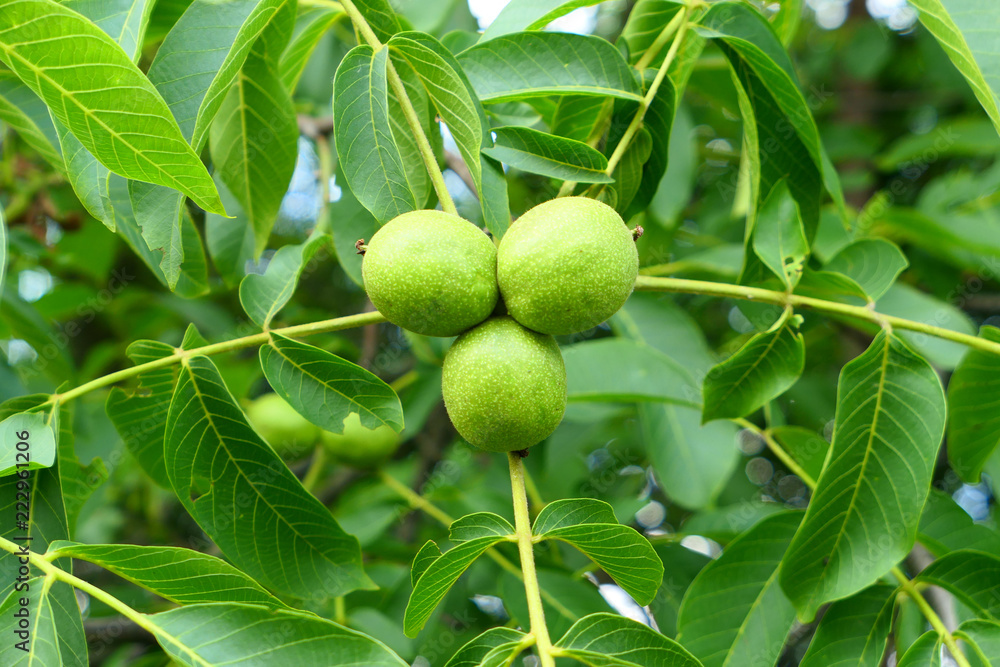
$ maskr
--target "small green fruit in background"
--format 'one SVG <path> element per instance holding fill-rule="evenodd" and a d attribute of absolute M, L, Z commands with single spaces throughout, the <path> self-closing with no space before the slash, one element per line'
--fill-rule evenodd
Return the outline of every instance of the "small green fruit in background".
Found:
<path fill-rule="evenodd" d="M 529 210 L 512 225 L 501 241 L 498 252 L 498 278 L 500 289 L 510 315 L 523 325 L 538 332 L 556 335 L 571 334 L 589 329 L 605 321 L 620 309 L 632 292 L 638 272 L 638 254 L 632 233 L 614 209 L 596 200 L 582 197 L 563 197 L 546 202 Z"/>
<path fill-rule="evenodd" d="M 473 445 L 489 451 L 504 452 L 526 449 L 549 436 L 560 423 L 566 408 L 566 373 L 562 355 L 554 338 L 527 329 L 508 316 L 490 319 L 458 338 L 448 352 L 443 367 L 442 390 L 448 414 L 460 435 Z"/>
<path fill-rule="evenodd" d="M 377 465 L 390 457 L 400 445 L 400 436 L 389 425 L 383 425 L 371 430 L 363 426 L 357 413 L 350 413 L 344 421 L 344 430 L 342 435 L 323 430 L 320 435 L 321 440 L 329 453 L 342 462 L 358 467 L 368 467 Z"/>
<path fill-rule="evenodd" d="M 303 457 L 311 451 L 319 440 L 321 429 L 303 417 L 290 405 L 276 393 L 270 393 L 253 400 L 247 408 L 246 413 L 250 423 L 253 427 L 276 452 L 284 458 L 296 458 Z"/>
<path fill-rule="evenodd" d="M 374 305 L 389 321 L 407 330 L 425 335 L 446 337 L 460 334 L 487 318 L 495 307 L 499 295 L 496 278 L 496 247 L 481 229 L 457 216 L 437 210 L 423 210 L 404 213 L 385 224 L 368 242 L 362 265 L 363 282 L 369 297 Z"/>

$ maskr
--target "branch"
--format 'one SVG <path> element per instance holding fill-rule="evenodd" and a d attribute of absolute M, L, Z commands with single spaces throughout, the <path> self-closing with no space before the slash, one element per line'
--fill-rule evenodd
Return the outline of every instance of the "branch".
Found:
<path fill-rule="evenodd" d="M 873 323 L 885 327 L 914 331 L 964 344 L 969 347 L 1000 355 L 1000 343 L 912 320 L 880 313 L 869 307 L 854 306 L 826 300 L 753 287 L 724 283 L 663 277 L 638 276 L 634 289 L 641 291 L 654 291 L 675 292 L 733 298 L 772 304 L 784 307 L 803 308 Z"/>

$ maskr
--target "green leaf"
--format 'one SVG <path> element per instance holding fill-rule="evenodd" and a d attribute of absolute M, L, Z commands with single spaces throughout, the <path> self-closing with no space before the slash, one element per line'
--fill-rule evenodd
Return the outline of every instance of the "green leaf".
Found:
<path fill-rule="evenodd" d="M 702 424 L 701 408 L 664 403 L 660 404 L 639 404 L 640 424 L 648 453 L 659 482 L 671 499 L 685 508 L 698 509 L 711 505 L 723 489 L 737 464 L 738 452 L 736 445 L 739 427 L 728 421 L 718 421 Z M 701 398 L 696 387 L 693 396 Z"/>
<path fill-rule="evenodd" d="M 625 339 L 609 338 L 581 343 L 562 348 L 567 371 L 568 401 L 664 401 L 695 407 L 699 405 L 699 391 L 691 375 L 679 364 L 654 348 Z"/>
<path fill-rule="evenodd" d="M 631 527 L 618 524 L 611 506 L 602 501 L 590 499 L 572 499 L 551 502 L 538 514 L 533 532 L 537 538 L 562 540 L 580 550 L 598 565 L 641 605 L 646 605 L 654 599 L 663 577 L 663 565 L 647 539 Z"/>
<path fill-rule="evenodd" d="M 921 636 L 917 641 L 913 643 L 897 663 L 897 667 L 942 667 L 941 655 L 942 647 L 940 635 L 935 631 L 929 631 Z"/>
<path fill-rule="evenodd" d="M 182 232 L 184 198 L 182 194 L 172 189 L 137 181 L 129 181 L 128 186 L 134 217 L 148 248 L 153 254 L 161 256 L 158 265 L 169 288 L 173 290 L 176 286 L 181 274 L 181 265 L 184 259 Z"/>
<path fill-rule="evenodd" d="M 789 288 L 794 287 L 798 281 L 809 253 L 809 249 L 798 208 L 788 189 L 786 181 L 780 181 L 772 190 L 770 195 L 760 207 L 753 235 L 753 249 L 762 262 Z"/>
<path fill-rule="evenodd" d="M 393 139 L 388 117 L 387 48 L 376 52 L 370 46 L 358 45 L 347 54 L 338 68 L 334 83 L 334 129 L 339 165 L 355 196 L 382 224 L 401 214 L 415 209 L 417 204 L 408 184 L 401 155 Z"/>
<path fill-rule="evenodd" d="M 222 180 L 240 203 L 253 228 L 256 240 L 254 256 L 258 256 L 265 248 L 280 207 L 295 168 L 299 133 L 291 97 L 279 78 L 276 65 L 255 48 L 247 58 L 219 109 L 210 131 L 210 149 L 213 161 Z"/>
<path fill-rule="evenodd" d="M 839 272 L 851 278 L 861 286 L 872 301 L 876 301 L 886 293 L 909 263 L 902 251 L 893 243 L 884 239 L 873 238 L 857 240 L 841 250 L 823 267 L 827 271 Z"/>
<path fill-rule="evenodd" d="M 736 418 L 748 415 L 788 390 L 798 379 L 804 367 L 805 357 L 805 346 L 802 336 L 794 329 L 791 318 L 785 318 L 777 327 L 754 336 L 733 355 L 713 368 L 705 377 L 703 391 L 704 397 L 703 422 L 724 418 Z"/>
<path fill-rule="evenodd" d="M 253 262 L 256 246 L 254 230 L 240 205 L 222 182 L 216 176 L 216 183 L 222 201 L 230 217 L 207 213 L 205 217 L 205 239 L 208 250 L 216 269 L 228 287 L 238 286 L 247 273 L 248 264 Z"/>
<path fill-rule="evenodd" d="M 74 423 L 75 410 L 72 403 L 61 403 L 59 410 L 59 430 L 57 434 L 57 457 L 59 461 L 58 469 L 69 535 L 75 532 L 78 519 L 84 505 L 93 493 L 108 479 L 109 473 L 101 457 L 95 457 L 86 465 L 82 464 L 77 456 L 75 444 Z"/>
<path fill-rule="evenodd" d="M 399 433 L 403 428 L 403 410 L 398 397 L 388 385 L 369 371 L 319 348 L 272 333 L 270 344 L 260 348 L 260 361 L 266 377 L 274 390 L 306 418 L 327 431 L 343 433 L 345 420 L 350 413 L 358 413 L 363 428 L 374 429 L 387 424 Z"/>
<path fill-rule="evenodd" d="M 45 103 L 30 89 L 19 80 L 12 72 L 0 71 L 0 119 L 18 133 L 30 147 L 36 151 L 51 165 L 62 174 L 66 172 L 58 135 Z"/>
<path fill-rule="evenodd" d="M 543 32 L 521 32 L 502 36 L 459 53 L 458 59 L 482 102 L 497 102 L 551 95 L 579 94 L 608 96 L 639 100 L 642 94 L 627 64 L 618 50 L 605 40 L 596 37 L 565 33 Z"/>
<path fill-rule="evenodd" d="M 989 27 L 996 26 L 1000 18 L 1000 7 L 986 0 L 911 0 L 911 4 L 918 10 L 921 23 L 935 36 L 951 60 L 968 81 L 977 97 L 996 127 L 1000 132 L 1000 58 L 997 54 L 995 35 Z"/>
<path fill-rule="evenodd" d="M 436 543 L 432 540 L 428 540 L 418 551 L 413 561 L 411 568 L 411 586 L 415 587 L 418 580 L 432 563 L 440 557 L 442 553 Z"/>
<path fill-rule="evenodd" d="M 701 20 L 703 36 L 716 38 L 731 65 L 744 101 L 752 108 L 752 117 L 745 117 L 744 128 L 751 161 L 751 176 L 756 184 L 759 180 L 759 197 L 766 198 L 771 189 L 782 179 L 786 179 L 789 189 L 799 206 L 807 237 L 812 238 L 818 223 L 820 197 L 823 185 L 825 164 L 821 144 L 815 122 L 799 87 L 790 59 L 768 23 L 754 8 L 740 3 L 720 3 L 712 6 Z M 827 180 L 835 180 L 837 176 L 827 174 Z M 751 132 L 749 125 L 757 126 Z M 831 190 L 840 190 L 828 185 Z"/>
<path fill-rule="evenodd" d="M 1000 553 L 1000 534 L 985 525 L 975 523 L 970 515 L 952 499 L 949 494 L 933 488 L 922 512 L 918 529 L 918 539 L 934 556 L 941 557 L 950 552 L 961 549 L 972 549 L 989 553 Z"/>
<path fill-rule="evenodd" d="M 641 623 L 615 614 L 603 613 L 588 616 L 577 622 L 555 645 L 559 650 L 559 655 L 571 658 L 591 667 L 701 667 L 700 662 L 679 644 Z"/>
<path fill-rule="evenodd" d="M 521 647 L 526 635 L 522 632 L 514 629 L 502 627 L 495 627 L 484 632 L 458 650 L 443 667 L 482 667 L 495 664 L 500 666 L 509 665 L 515 651 Z M 493 663 L 496 659 L 503 659 L 507 662 Z"/>
<path fill-rule="evenodd" d="M 482 168 L 479 154 L 480 148 L 489 145 L 489 127 L 483 110 L 472 87 L 454 56 L 438 41 L 426 34 L 414 32 L 404 32 L 394 36 L 388 44 L 394 55 L 403 60 L 416 74 L 426 95 L 433 105 L 442 121 L 447 125 L 468 168 L 478 191 L 482 192 Z M 425 169 L 421 162 L 420 169 Z"/>
<path fill-rule="evenodd" d="M 609 112 L 613 99 L 587 95 L 573 96 L 568 95 L 558 97 L 550 126 L 552 134 L 587 143 L 591 140 L 593 134 L 598 130 L 603 131 L 603 126 L 598 127 L 598 121 Z"/>
<path fill-rule="evenodd" d="M 564 570 L 554 570 L 541 567 L 537 571 L 541 591 L 542 603 L 550 635 L 557 636 L 567 631 L 576 621 L 590 614 L 610 611 L 611 607 L 603 597 L 598 588 L 586 579 Z M 530 624 L 530 613 L 523 581 L 508 572 L 504 574 L 498 594 L 503 600 L 505 608 L 513 620 L 523 627 Z"/>
<path fill-rule="evenodd" d="M 996 621 L 1000 621 L 1000 558 L 996 555 L 970 549 L 961 549 L 951 552 L 935 560 L 922 571 L 913 581 L 939 586 L 950 592 L 979 618 Z"/>
<path fill-rule="evenodd" d="M 951 376 L 948 386 L 948 401 L 950 409 L 950 417 L 948 427 L 948 456 L 950 465 L 962 479 L 969 483 L 978 483 L 984 466 L 1000 443 L 1000 412 L 991 407 L 1000 397 L 1000 357 L 993 353 L 970 348 Z M 985 325 L 980 332 L 981 338 L 1000 343 L 1000 329 Z"/>
<path fill-rule="evenodd" d="M 246 59 L 253 44 L 271 19 L 288 0 L 231 0 L 221 4 L 214 0 L 194 0 L 165 37 L 148 71 L 149 78 L 166 100 L 184 136 L 196 150 L 201 150 L 208 135 L 210 126 Z"/>
<path fill-rule="evenodd" d="M 61 4 L 85 16 L 115 40 L 133 62 L 137 62 L 141 53 L 146 31 L 155 0 L 66 0 Z"/>
<path fill-rule="evenodd" d="M 354 4 L 372 29 L 378 39 L 383 43 L 389 41 L 391 37 L 402 30 L 398 16 L 387 0 L 356 0 Z"/>
<path fill-rule="evenodd" d="M 7 638 L 0 649 L 0 662 L 10 667 L 32 667 L 36 665 L 47 667 L 75 667 L 88 664 L 87 643 L 79 607 L 73 590 L 68 584 L 61 582 L 49 582 L 43 577 L 37 577 L 23 582 L 25 588 L 18 590 L 12 588 L 10 592 L 0 605 L 0 616 L 4 623 L 3 631 Z M 14 613 L 26 613 L 27 629 L 23 629 Z M 22 631 L 28 633 L 27 637 L 17 634 Z"/>
<path fill-rule="evenodd" d="M 567 181 L 586 183 L 609 183 L 614 181 L 604 173 L 609 163 L 604 155 L 584 143 L 524 127 L 509 126 L 494 129 L 495 143 L 493 147 L 483 149 L 484 153 L 508 165 L 524 171 Z"/>
<path fill-rule="evenodd" d="M 256 604 L 275 609 L 283 609 L 288 607 L 244 573 L 217 557 L 184 548 L 163 546 L 145 546 L 121 544 L 93 545 L 59 541 L 50 545 L 47 555 L 57 558 L 69 557 L 95 564 L 172 602 L 183 605 L 211 602 L 236 602 Z"/>
<path fill-rule="evenodd" d="M 970 642 L 975 653 L 982 661 L 984 665 L 993 665 L 1000 662 L 1000 623 L 990 621 L 972 620 L 963 623 L 955 633 Z"/>
<path fill-rule="evenodd" d="M 678 542 L 664 542 L 654 544 L 654 549 L 664 564 L 665 574 L 663 582 L 654 600 L 649 606 L 653 614 L 660 632 L 669 637 L 675 638 L 677 634 L 678 616 L 683 597 L 693 581 L 704 567 L 712 562 L 712 558 L 683 546 Z"/>
<path fill-rule="evenodd" d="M 394 87 L 390 86 L 387 94 L 389 124 L 393 142 L 398 150 L 401 158 L 408 189 L 412 193 L 418 209 L 425 208 L 433 188 L 428 171 L 424 163 L 417 137 L 407 121 L 400 98 Z M 403 87 L 415 111 L 419 125 L 430 141 L 440 136 L 440 130 L 432 113 L 427 93 L 414 69 L 404 61 L 394 65 Z"/>
<path fill-rule="evenodd" d="M 452 523 L 449 530 L 449 539 L 453 542 L 464 542 L 484 537 L 491 537 L 498 536 L 504 538 L 515 538 L 515 529 L 507 520 L 497 514 L 486 512 L 479 512 L 459 518 Z"/>
<path fill-rule="evenodd" d="M 282 83 L 289 92 L 294 91 L 310 57 L 316 48 L 320 40 L 339 18 L 344 16 L 344 12 L 333 8 L 320 6 L 314 7 L 304 6 L 299 8 L 293 35 L 287 48 L 281 57 L 279 69 Z"/>
<path fill-rule="evenodd" d="M 3 285 L 6 275 L 8 251 L 7 244 L 7 227 L 2 210 L 0 210 L 0 294 L 3 294 Z"/>
<path fill-rule="evenodd" d="M 801 662 L 801 667 L 879 667 L 888 646 L 887 641 L 892 623 L 896 587 L 883 584 L 877 584 L 849 598 L 833 603 L 823 616 Z"/>
<path fill-rule="evenodd" d="M 309 613 L 287 610 L 274 611 L 265 607 L 228 603 L 190 605 L 148 616 L 152 632 L 168 654 L 179 664 L 194 667 L 224 664 L 234 667 L 248 667 L 264 664 L 322 664 L 331 667 L 408 667 L 406 663 L 382 643 L 370 637 Z"/>
<path fill-rule="evenodd" d="M 186 194 L 204 209 L 220 213 L 224 212 L 211 178 L 198 156 L 187 143 L 163 98 L 122 49 L 105 33 L 81 15 L 50 0 L 19 0 L 8 3 L 0 18 L 0 59 L 45 101 L 55 118 L 69 128 L 87 150 L 109 169 L 126 177 L 175 188 Z M 88 48 L 52 51 L 51 39 L 87 42 Z M 94 91 L 92 84 L 94 76 L 101 76 L 108 84 Z"/>
<path fill-rule="evenodd" d="M 830 444 L 820 433 L 797 426 L 780 426 L 771 429 L 771 433 L 782 447 L 804 470 L 814 481 L 820 477 Z"/>
<path fill-rule="evenodd" d="M 241 304 L 249 317 L 261 327 L 268 327 L 275 315 L 286 305 L 293 295 L 301 275 L 316 255 L 321 250 L 331 241 L 327 235 L 319 235 L 311 238 L 302 244 L 283 246 L 274 255 L 269 262 L 264 274 L 249 274 L 242 280 L 239 291 Z"/>
<path fill-rule="evenodd" d="M 95 158 L 69 130 L 53 116 L 51 120 L 55 128 L 69 181 L 74 190 L 87 212 L 100 221 L 113 232 L 117 230 L 116 218 L 110 197 L 109 184 L 109 170 Z"/>
<path fill-rule="evenodd" d="M 444 553 L 427 566 L 415 583 L 405 611 L 404 622 L 404 633 L 409 637 L 415 637 L 424 626 L 435 609 L 458 579 L 475 560 L 491 547 L 506 539 L 492 532 L 485 536 L 472 539 L 461 543 Z"/>
<path fill-rule="evenodd" d="M 600 4 L 601 0 L 512 0 L 501 11 L 483 33 L 481 41 L 484 42 L 506 34 L 523 31 L 541 29 L 554 20 L 569 13 L 578 8 Z"/>
<path fill-rule="evenodd" d="M 654 42 L 663 30 L 683 7 L 683 3 L 673 0 L 639 0 L 631 10 L 625 25 L 622 31 L 621 38 L 628 47 L 629 59 L 632 64 L 638 62 Z M 650 67 L 658 67 L 662 62 L 666 53 L 667 49 L 663 48 L 660 52 L 650 63 Z"/>
<path fill-rule="evenodd" d="M 894 335 L 882 332 L 875 338 L 868 350 L 845 366 L 840 374 L 833 444 L 804 519 L 784 561 L 781 584 L 797 608 L 800 619 L 812 620 L 820 604 L 847 596 L 869 586 L 904 557 L 914 545 L 919 515 L 928 495 L 934 464 L 943 433 L 946 409 L 944 395 L 936 372 Z M 874 543 L 872 535 L 884 536 Z"/>
<path fill-rule="evenodd" d="M 167 415 L 178 371 L 178 365 L 166 365 L 138 374 L 138 386 L 135 391 L 129 392 L 119 387 L 112 388 L 105 405 L 106 412 L 126 447 L 149 477 L 160 486 L 167 489 L 171 488 L 164 464 L 164 437 Z M 127 356 L 137 365 L 172 356 L 175 352 L 173 347 L 164 343 L 140 340 L 131 344 L 126 351 Z"/>
<path fill-rule="evenodd" d="M 614 173 L 614 184 L 609 186 L 601 185 L 596 198 L 615 208 L 619 213 L 626 217 L 630 205 L 641 187 L 644 166 L 651 157 L 653 149 L 653 141 L 649 130 L 643 127 L 636 134 L 623 155 L 621 160 Z M 612 125 L 615 127 L 617 118 L 612 118 Z M 605 149 L 610 151 L 610 145 Z"/>
<path fill-rule="evenodd" d="M 179 375 L 167 419 L 164 462 L 173 488 L 184 507 L 233 563 L 256 580 L 281 593 L 301 598 L 320 598 L 334 596 L 372 585 L 362 570 L 358 541 L 343 531 L 326 508 L 309 492 L 251 427 L 211 361 L 204 357 L 195 357 L 185 361 Z M 271 567 L 280 558 L 283 568 Z"/>
<path fill-rule="evenodd" d="M 14 475 L 20 470 L 32 470 L 51 467 L 56 459 L 56 440 L 48 413 L 38 412 L 26 412 L 13 415 L 0 422 L 0 440 L 4 445 L 0 452 L 0 477 Z"/>
<path fill-rule="evenodd" d="M 720 557 L 706 566 L 690 586 L 681 605 L 678 621 L 679 641 L 708 667 L 727 667 L 743 664 L 773 665 L 780 655 L 785 638 L 795 619 L 794 608 L 781 591 L 778 580 L 782 557 L 801 519 L 801 513 L 783 512 L 762 520 L 727 546 Z"/>

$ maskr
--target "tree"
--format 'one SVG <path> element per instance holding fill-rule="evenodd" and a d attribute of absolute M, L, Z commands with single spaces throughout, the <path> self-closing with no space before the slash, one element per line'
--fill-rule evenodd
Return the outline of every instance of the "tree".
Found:
<path fill-rule="evenodd" d="M 512 0 L 481 35 L 465 4 L 364 0 L 0 0 L 0 120 L 4 126 L 0 230 L 0 499 L 0 612 L 4 665 L 511 665 L 533 653 L 540 664 L 671 666 L 951 664 L 969 667 L 1000 662 L 1000 540 L 990 499 L 1000 475 L 1000 332 L 997 328 L 998 198 L 1000 6 L 986 0 L 916 0 L 882 23 L 853 11 L 843 28 L 826 32 L 799 2 L 639 0 L 634 3 Z M 569 409 L 543 445 L 506 454 L 473 449 L 456 435 L 441 404 L 443 363 L 452 342 L 395 327 L 367 301 L 361 269 L 371 236 L 401 214 L 438 208 L 482 226 L 497 245 L 526 210 L 567 195 L 599 200 L 633 228 L 640 269 L 628 302 L 603 325 L 542 344 L 513 320 L 490 330 L 523 332 L 525 367 L 501 378 L 516 385 L 548 363 L 547 406 L 561 405 L 563 364 Z M 543 28 L 582 6 L 602 19 L 586 35 Z M 496 370 L 485 332 L 467 367 Z M 481 381 L 468 412 L 491 397 Z"/>

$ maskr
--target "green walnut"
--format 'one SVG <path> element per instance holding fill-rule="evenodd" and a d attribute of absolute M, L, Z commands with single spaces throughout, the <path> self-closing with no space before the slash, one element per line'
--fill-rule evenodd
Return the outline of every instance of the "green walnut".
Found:
<path fill-rule="evenodd" d="M 459 434 L 471 444 L 488 451 L 505 452 L 525 449 L 548 437 L 560 423 L 566 408 L 566 373 L 562 355 L 554 338 L 525 328 L 508 316 L 490 319 L 459 337 L 451 347 L 444 361 L 442 390 L 447 411 Z"/>
<path fill-rule="evenodd" d="M 497 248 L 481 229 L 457 216 L 437 210 L 423 210 L 405 213 L 386 223 L 367 244 L 362 265 L 364 286 L 373 304 L 390 322 L 415 333 L 444 337 L 458 335 L 486 319 L 494 309 L 498 298 L 496 275 Z"/>
<path fill-rule="evenodd" d="M 400 437 L 389 425 L 383 425 L 371 430 L 363 426 L 357 413 L 350 413 L 344 421 L 344 430 L 342 435 L 323 430 L 320 435 L 321 441 L 329 453 L 339 460 L 353 466 L 363 468 L 375 466 L 391 457 L 400 444 Z"/>
<path fill-rule="evenodd" d="M 563 197 L 540 204 L 522 215 L 505 234 L 499 246 L 497 275 L 501 294 L 511 316 L 524 326 L 542 333 L 564 335 L 587 330 L 603 322 L 620 309 L 632 292 L 638 272 L 638 254 L 632 233 L 614 209 L 596 200 L 580 197 Z"/>
<path fill-rule="evenodd" d="M 321 429 L 303 417 L 278 394 L 271 393 L 262 396 L 251 402 L 247 408 L 246 413 L 250 423 L 254 428 L 275 451 L 284 458 L 292 459 L 303 456 L 310 452 L 319 440 Z"/>

